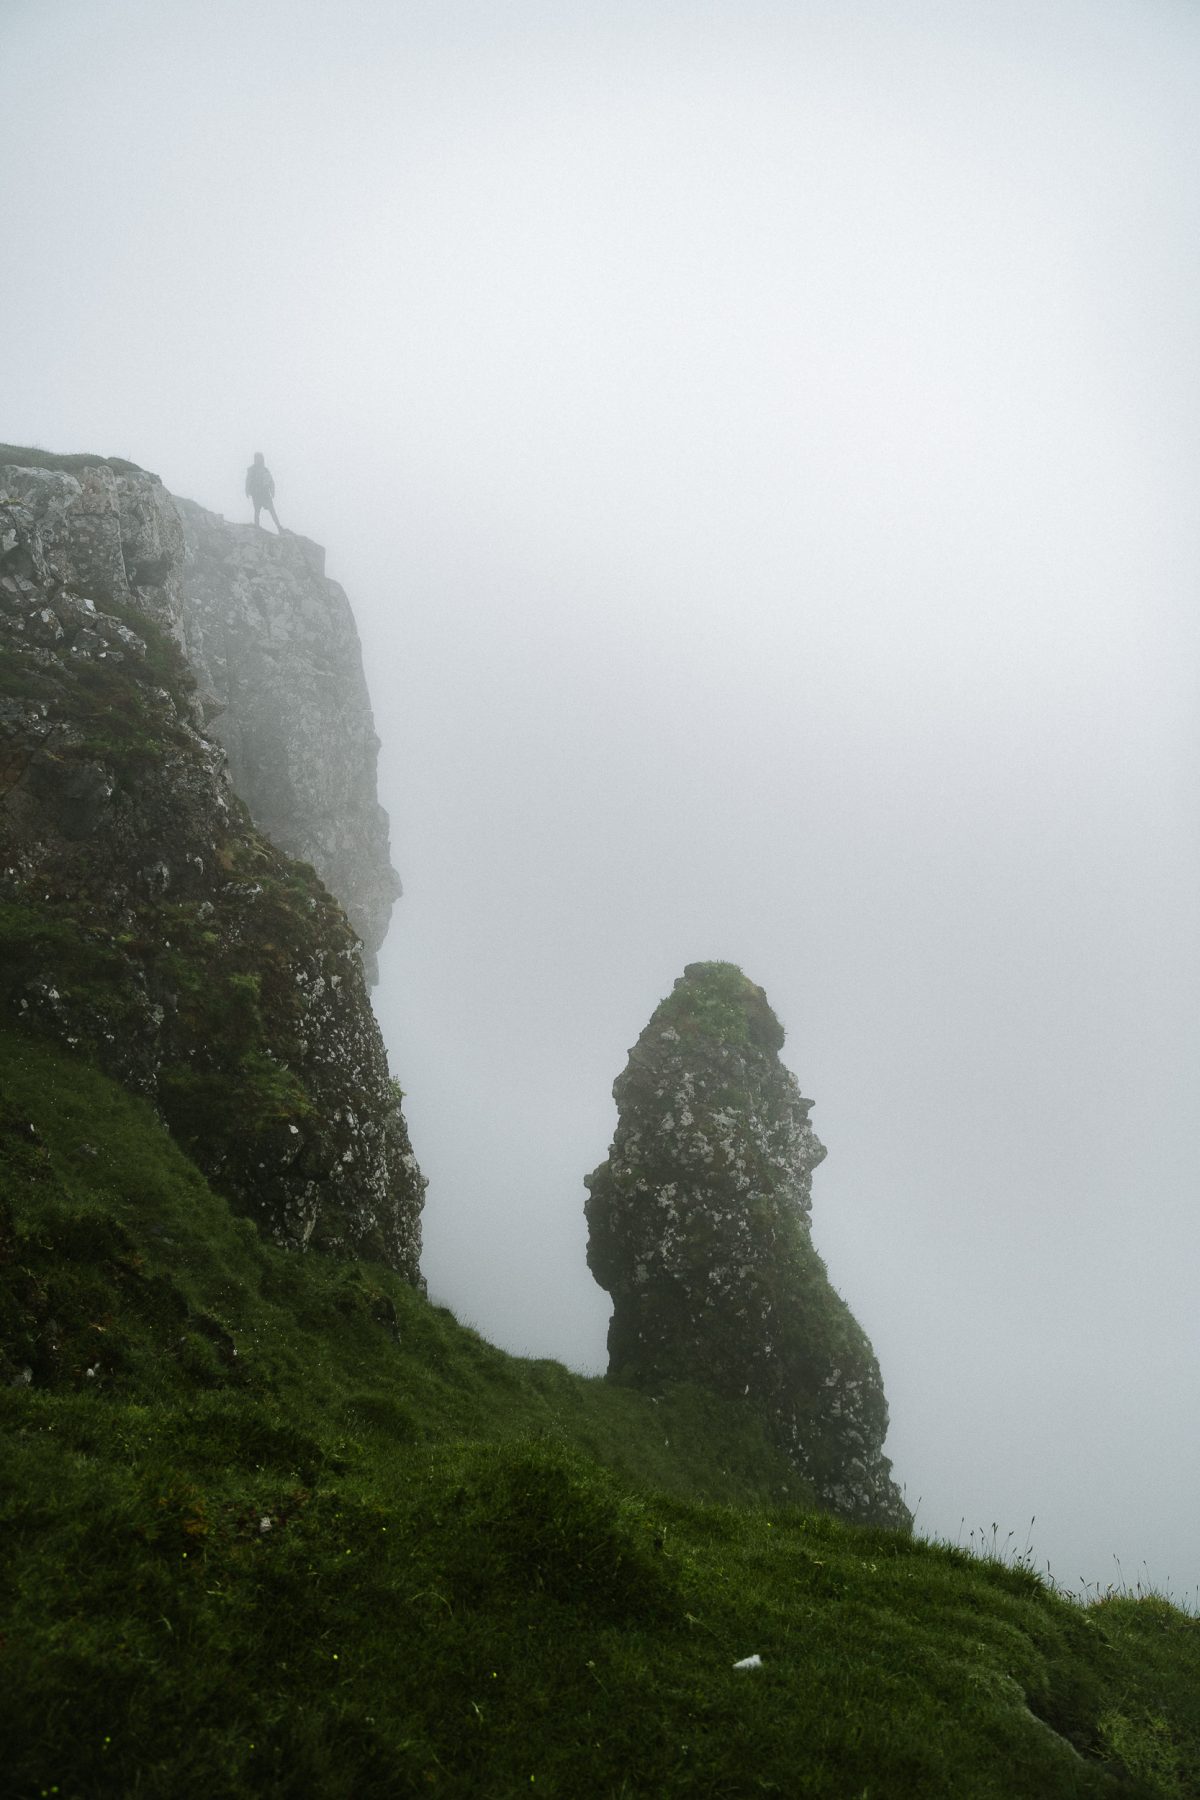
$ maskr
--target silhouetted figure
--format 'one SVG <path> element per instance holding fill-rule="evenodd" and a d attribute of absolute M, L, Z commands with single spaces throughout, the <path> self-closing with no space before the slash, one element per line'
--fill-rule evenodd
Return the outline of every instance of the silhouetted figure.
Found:
<path fill-rule="evenodd" d="M 246 472 L 245 492 L 252 502 L 254 509 L 254 525 L 260 527 L 260 511 L 265 508 L 274 522 L 277 532 L 282 532 L 273 502 L 275 487 L 273 477 L 265 464 L 263 452 L 255 452 L 253 463 Z"/>

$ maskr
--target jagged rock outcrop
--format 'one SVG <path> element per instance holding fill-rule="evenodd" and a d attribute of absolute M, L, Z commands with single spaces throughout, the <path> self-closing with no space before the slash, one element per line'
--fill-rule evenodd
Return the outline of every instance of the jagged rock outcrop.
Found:
<path fill-rule="evenodd" d="M 324 574 L 325 551 L 304 537 L 229 522 L 188 500 L 176 499 L 186 542 L 182 597 L 188 653 L 214 733 L 227 751 L 233 784 L 260 830 L 288 854 L 310 863 L 341 903 L 362 940 L 369 980 L 377 979 L 377 957 L 401 883 L 390 863 L 388 817 L 376 798 L 376 766 L 378 747 L 354 618 L 343 589 Z"/>
<path fill-rule="evenodd" d="M 825 1155 L 794 1076 L 778 1059 L 785 1036 L 762 991 L 730 963 L 692 963 L 653 1015 L 614 1086 L 619 1122 L 608 1158 L 588 1179 L 589 1268 L 615 1304 L 609 1332 L 610 1376 L 654 1391 L 673 1381 L 697 1382 L 756 1406 L 776 1439 L 824 1504 L 849 1519 L 905 1527 L 911 1522 L 882 1451 L 888 1415 L 879 1369 L 868 1339 L 831 1283 L 810 1236 L 811 1175 Z"/>
<path fill-rule="evenodd" d="M 159 479 L 120 460 L 85 462 L 73 457 L 41 459 L 62 466 L 26 467 L 6 461 L 9 448 L 0 445 L 0 473 L 8 506 L 4 519 L 10 531 L 19 523 L 15 508 L 24 507 L 36 524 L 37 547 L 26 527 L 24 551 L 10 543 L 7 553 L 11 568 L 36 555 L 53 568 L 65 591 L 87 597 L 97 606 L 130 607 L 163 629 L 180 647 L 183 643 L 181 586 L 183 542 L 181 523 L 175 505 Z"/>
<path fill-rule="evenodd" d="M 417 1281 L 423 1188 L 367 993 L 357 940 L 340 907 L 308 868 L 292 862 L 258 832 L 230 788 L 223 751 L 202 732 L 192 677 L 180 653 L 182 537 L 173 505 L 156 478 L 121 468 L 22 468 L 0 458 L 0 1009 L 82 1051 L 152 1102 L 212 1181 L 280 1243 L 378 1257 Z"/>

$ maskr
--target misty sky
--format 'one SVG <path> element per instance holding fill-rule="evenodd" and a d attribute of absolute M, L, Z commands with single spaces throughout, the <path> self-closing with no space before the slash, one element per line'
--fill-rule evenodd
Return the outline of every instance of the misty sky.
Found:
<path fill-rule="evenodd" d="M 1 439 L 130 456 L 202 504 L 243 519 L 242 473 L 259 447 L 276 475 L 281 521 L 323 542 L 358 616 L 382 748 L 381 790 L 404 883 L 376 999 L 429 1187 L 425 1263 L 432 1291 L 500 1344 L 602 1369 L 607 1303 L 585 1269 L 582 1175 L 604 1157 L 613 1126 L 610 1086 L 649 1013 L 690 959 L 729 958 L 768 990 L 829 1156 L 814 1180 L 815 1241 L 878 1351 L 893 1415 L 889 1451 L 924 1530 L 954 1538 L 995 1520 L 1066 1581 L 1150 1578 L 1197 1599 L 1200 970 L 1196 913 L 1200 550 L 1200 13 L 1190 0 L 605 0 L 395 0 L 395 4 L 0 0 L 5 251 L 0 267 Z"/>

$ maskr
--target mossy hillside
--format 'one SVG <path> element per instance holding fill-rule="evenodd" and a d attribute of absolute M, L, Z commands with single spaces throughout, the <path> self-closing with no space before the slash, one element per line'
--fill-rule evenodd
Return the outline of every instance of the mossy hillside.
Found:
<path fill-rule="evenodd" d="M 1054 1595 L 1032 1574 L 884 1531 L 857 1529 L 787 1502 L 781 1484 L 794 1479 L 741 1410 L 691 1391 L 667 1391 L 659 1401 L 495 1351 L 383 1266 L 283 1253 L 234 1216 L 143 1105 L 74 1056 L 0 1032 L 0 1187 L 7 1211 L 0 1239 L 4 1561 L 0 1574 L 0 1754 L 13 1795 L 516 1795 L 709 1795 L 1184 1796 L 1200 1794 L 1200 1624 L 1158 1601 L 1082 1607 Z M 764 1667 L 748 1674 L 731 1665 L 754 1652 Z"/>
<path fill-rule="evenodd" d="M 552 1431 L 564 1406 L 571 1412 L 575 1442 L 650 1483 L 732 1500 L 801 1491 L 753 1422 L 701 1391 L 682 1389 L 660 1406 L 598 1380 L 582 1381 L 553 1362 L 510 1359 L 420 1297 L 404 1279 L 381 1264 L 297 1256 L 265 1243 L 248 1220 L 236 1217 L 167 1133 L 153 1111 L 79 1058 L 13 1031 L 0 1030 L 0 1188 L 9 1208 L 4 1247 L 6 1324 L 0 1380 L 28 1400 L 47 1393 L 158 1402 L 195 1394 L 198 1362 L 207 1371 L 201 1386 L 272 1414 L 283 1406 L 295 1429 L 323 1432 L 328 1446 L 382 1433 L 389 1443 Z"/>

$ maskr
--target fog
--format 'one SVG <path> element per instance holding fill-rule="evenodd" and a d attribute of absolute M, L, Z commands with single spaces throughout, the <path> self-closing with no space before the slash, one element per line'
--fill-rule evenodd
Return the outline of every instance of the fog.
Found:
<path fill-rule="evenodd" d="M 3 439 L 130 456 L 206 506 L 242 519 L 244 466 L 264 449 L 283 525 L 320 540 L 357 613 L 382 749 L 379 780 L 407 893 L 396 910 L 376 1000 L 428 1187 L 425 1265 L 432 1293 L 504 1347 L 602 1370 L 608 1303 L 586 1272 L 582 1177 L 608 1149 L 612 1082 L 653 1007 L 690 959 L 729 958 L 768 990 L 828 1157 L 814 1178 L 814 1238 L 878 1352 L 893 1417 L 888 1448 L 923 1531 L 957 1540 L 994 1521 L 1066 1583 L 1150 1580 L 1197 1600 L 1198 1352 L 1197 596 L 1200 573 L 1200 15 L 1184 0 L 867 0 L 607 0 L 400 0 L 396 5 L 0 0 Z"/>

